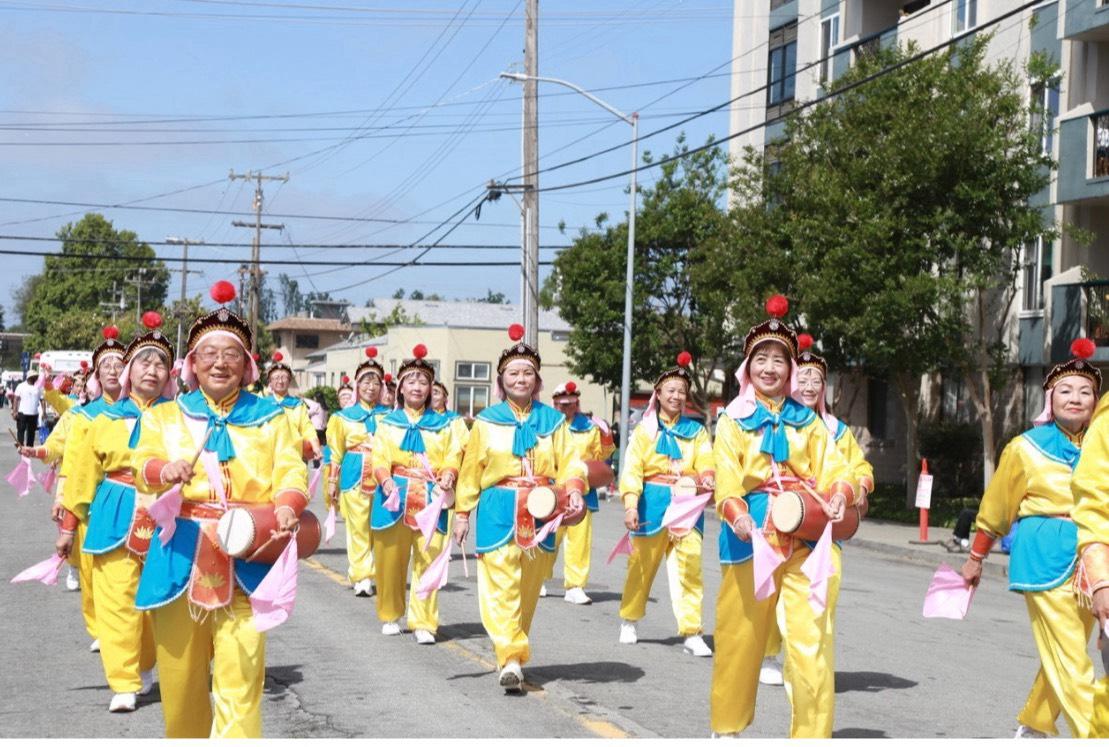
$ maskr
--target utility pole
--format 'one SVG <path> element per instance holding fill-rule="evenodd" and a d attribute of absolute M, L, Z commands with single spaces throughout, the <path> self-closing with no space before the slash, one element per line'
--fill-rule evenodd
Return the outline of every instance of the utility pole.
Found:
<path fill-rule="evenodd" d="M 231 224 L 236 227 L 255 228 L 252 247 L 249 324 L 252 332 L 254 347 L 257 343 L 257 330 L 259 314 L 259 299 L 261 287 L 260 250 L 262 229 L 283 231 L 284 224 L 264 224 L 261 220 L 264 199 L 262 185 L 263 181 L 276 181 L 287 182 L 289 178 L 288 173 L 279 176 L 265 175 L 261 172 L 249 171 L 244 174 L 236 174 L 232 168 L 228 177 L 233 181 L 239 179 L 256 181 L 256 186 L 253 205 L 255 212 L 255 220 L 253 224 L 235 220 Z"/>
<path fill-rule="evenodd" d="M 537 83 L 538 69 L 538 0 L 527 0 L 525 19 L 525 73 L 528 77 L 523 83 L 523 146 L 524 183 L 523 199 L 524 241 L 524 295 L 522 299 L 525 341 L 535 348 L 538 344 L 538 277 L 539 213 L 538 190 L 538 114 Z"/>
<path fill-rule="evenodd" d="M 124 282 L 135 285 L 136 289 L 136 323 L 141 329 L 141 318 L 143 313 L 142 304 L 142 291 L 144 286 L 148 286 L 154 283 L 153 279 L 147 281 L 144 277 L 148 268 L 137 268 L 136 273 L 138 274 L 132 279 L 128 279 Z M 121 295 L 121 310 L 123 307 L 123 301 Z"/>
<path fill-rule="evenodd" d="M 187 296 L 188 254 L 188 248 L 190 244 L 197 245 L 204 245 L 204 241 L 170 236 L 165 238 L 167 244 L 175 245 L 179 244 L 183 246 L 180 299 L 177 317 L 176 358 L 181 359 L 183 329 L 183 319 L 185 304 Z"/>
<path fill-rule="evenodd" d="M 115 324 L 117 312 L 125 310 L 125 295 L 118 287 L 114 280 L 111 295 L 113 301 L 101 302 L 98 304 L 101 309 L 111 314 L 112 323 Z M 118 295 L 118 301 L 114 300 Z"/>

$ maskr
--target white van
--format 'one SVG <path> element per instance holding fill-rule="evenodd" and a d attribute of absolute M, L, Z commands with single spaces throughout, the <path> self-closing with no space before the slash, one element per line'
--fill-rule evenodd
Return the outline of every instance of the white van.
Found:
<path fill-rule="evenodd" d="M 38 373 L 40 365 L 45 364 L 49 366 L 54 374 L 72 374 L 81 371 L 81 362 L 85 361 L 90 368 L 92 363 L 92 351 L 74 351 L 70 350 L 62 351 L 44 351 L 40 353 L 37 359 L 32 359 L 30 373 Z"/>

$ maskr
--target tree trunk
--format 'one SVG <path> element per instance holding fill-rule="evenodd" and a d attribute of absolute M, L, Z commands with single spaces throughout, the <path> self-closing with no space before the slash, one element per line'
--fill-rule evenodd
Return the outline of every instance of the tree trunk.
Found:
<path fill-rule="evenodd" d="M 968 389 L 979 418 L 980 430 L 982 440 L 983 492 L 992 478 L 996 463 L 995 420 L 992 404 L 993 394 L 988 374 L 983 371 L 975 371 L 965 377 L 968 384 Z"/>
<path fill-rule="evenodd" d="M 906 507 L 911 508 L 915 505 L 916 484 L 919 476 L 918 434 L 919 422 L 920 377 L 909 373 L 897 373 L 894 378 L 906 421 Z"/>

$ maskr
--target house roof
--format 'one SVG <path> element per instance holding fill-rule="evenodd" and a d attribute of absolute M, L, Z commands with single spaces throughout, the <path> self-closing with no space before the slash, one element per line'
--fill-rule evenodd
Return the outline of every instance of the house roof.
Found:
<path fill-rule="evenodd" d="M 351 325 L 340 320 L 334 319 L 299 317 L 286 317 L 269 324 L 266 328 L 271 331 L 309 331 L 326 332 L 349 333 L 351 329 Z"/>
<path fill-rule="evenodd" d="M 407 315 L 417 317 L 423 325 L 453 327 L 473 329 L 507 329 L 509 325 L 520 321 L 521 309 L 520 304 L 496 304 L 468 301 L 431 301 L 385 298 L 371 299 L 371 306 L 353 307 L 348 308 L 348 316 L 353 326 L 372 316 L 379 320 L 387 316 L 400 304 Z M 556 312 L 539 310 L 539 327 L 541 331 L 569 332 L 571 328 Z"/>

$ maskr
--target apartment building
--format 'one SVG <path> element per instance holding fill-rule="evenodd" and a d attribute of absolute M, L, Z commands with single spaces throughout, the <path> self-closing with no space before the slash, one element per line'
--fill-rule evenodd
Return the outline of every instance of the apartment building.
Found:
<path fill-rule="evenodd" d="M 1049 187 L 1032 199 L 1050 221 L 1080 229 L 1052 242 L 1041 240 L 1025 247 L 1017 301 L 1006 324 L 1012 363 L 1022 374 L 1023 395 L 1009 416 L 1016 424 L 1027 423 L 1043 404 L 1040 383 L 1046 368 L 1067 357 L 1071 340 L 1088 335 L 1100 345 L 1094 361 L 1109 365 L 1109 280 L 1109 241 L 1109 0 L 1058 0 L 1043 2 L 1001 19 L 1022 4 L 1019 0 L 735 0 L 730 133 L 741 133 L 729 143 L 732 157 L 740 158 L 748 146 L 758 151 L 784 136 L 784 117 L 800 103 L 816 99 L 861 56 L 877 49 L 914 41 L 922 51 L 977 29 L 992 34 L 987 59 L 1009 59 L 1019 71 L 1035 53 L 1058 64 L 1058 77 L 1048 85 L 1028 86 L 1024 94 L 1044 111 L 1028 125 L 1042 131 L 1042 146 L 1058 163 Z M 850 412 L 843 413 L 872 453 L 880 476 L 904 474 L 897 401 L 881 382 L 864 382 L 865 396 L 852 391 Z M 968 417 L 969 409 L 959 381 L 932 380 L 930 407 L 952 417 Z"/>

